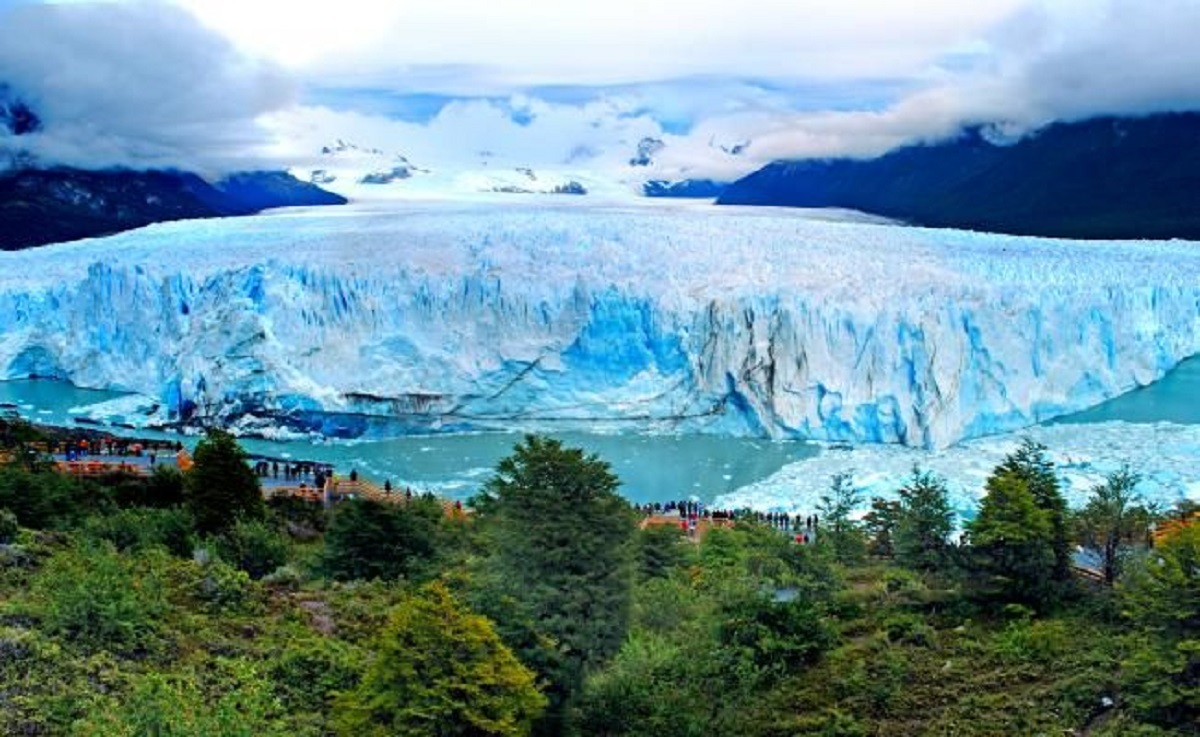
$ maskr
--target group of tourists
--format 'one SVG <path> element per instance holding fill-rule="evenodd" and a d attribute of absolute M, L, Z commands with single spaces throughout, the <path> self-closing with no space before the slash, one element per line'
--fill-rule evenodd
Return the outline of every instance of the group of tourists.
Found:
<path fill-rule="evenodd" d="M 184 448 L 180 442 L 135 440 L 113 437 L 91 438 L 72 438 L 50 441 L 47 446 L 51 454 L 61 454 L 70 462 L 100 456 L 133 457 L 142 457 L 148 455 L 153 459 L 161 452 L 176 452 Z"/>
<path fill-rule="evenodd" d="M 717 523 L 745 521 L 768 525 L 782 532 L 795 533 L 795 543 L 806 544 L 815 541 L 819 519 L 818 515 L 791 515 L 787 513 L 770 511 L 766 512 L 747 509 L 710 509 L 702 502 L 694 500 L 682 500 L 663 503 L 658 502 L 635 505 L 636 509 L 648 517 L 679 515 L 680 527 L 691 536 L 695 535 L 700 522 Z"/>

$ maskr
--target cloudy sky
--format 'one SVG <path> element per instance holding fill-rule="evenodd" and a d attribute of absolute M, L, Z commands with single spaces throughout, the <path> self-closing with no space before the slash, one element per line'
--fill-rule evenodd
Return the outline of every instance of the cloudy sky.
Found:
<path fill-rule="evenodd" d="M 670 176 L 735 177 L 775 158 L 877 154 L 904 143 L 950 136 L 965 124 L 987 124 L 1014 137 L 1053 120 L 1200 108 L 1200 0 L 748 0 L 720 4 L 703 0 L 344 0 L 329 3 L 286 0 L 164 0 L 103 3 L 0 0 L 0 83 L 40 112 L 45 129 L 19 143 L 43 160 L 85 166 L 183 166 L 212 172 L 270 162 L 307 164 L 322 144 L 338 137 L 408 155 L 416 163 L 467 165 L 484 150 L 529 165 L 616 167 L 626 163 L 640 137 L 654 136 L 667 142 L 656 169 Z M 16 146 L 0 136 L 0 148 Z"/>

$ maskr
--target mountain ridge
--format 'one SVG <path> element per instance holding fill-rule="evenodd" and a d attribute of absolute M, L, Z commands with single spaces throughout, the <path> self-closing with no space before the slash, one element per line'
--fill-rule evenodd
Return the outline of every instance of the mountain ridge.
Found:
<path fill-rule="evenodd" d="M 196 174 L 173 170 L 138 171 L 121 169 L 95 171 L 69 168 L 25 169 L 0 173 L 0 250 L 15 250 L 111 234 L 159 222 L 199 218 L 248 215 L 273 207 L 346 204 L 347 199 L 278 171 L 240 172 L 211 183 Z"/>
<path fill-rule="evenodd" d="M 949 141 L 903 147 L 873 159 L 859 160 L 840 158 L 774 162 L 728 186 L 716 202 L 720 204 L 851 208 L 924 226 L 949 227 L 1023 235 L 1093 239 L 1127 239 L 1200 238 L 1200 113 L 1169 113 L 1136 118 L 1104 117 L 1071 123 L 1055 123 L 1009 145 L 992 141 L 983 128 L 971 128 Z"/>

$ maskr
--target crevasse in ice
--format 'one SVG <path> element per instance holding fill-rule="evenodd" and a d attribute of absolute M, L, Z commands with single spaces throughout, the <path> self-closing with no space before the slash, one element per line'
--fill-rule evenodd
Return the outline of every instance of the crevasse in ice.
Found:
<path fill-rule="evenodd" d="M 52 374 L 89 387 L 128 389 L 154 397 L 175 417 L 274 423 L 344 435 L 497 428 L 715 432 L 938 447 L 1076 411 L 1156 379 L 1200 346 L 1200 246 L 1185 242 L 1070 242 L 833 220 L 807 212 L 731 208 L 420 203 L 371 208 L 284 211 L 251 218 L 163 224 L 117 236 L 0 255 L 0 379 Z"/>

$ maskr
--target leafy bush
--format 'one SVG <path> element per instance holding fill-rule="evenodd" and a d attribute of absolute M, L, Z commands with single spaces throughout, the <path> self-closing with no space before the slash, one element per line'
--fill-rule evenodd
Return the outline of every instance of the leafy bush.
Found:
<path fill-rule="evenodd" d="M 884 619 L 883 628 L 889 642 L 894 643 L 903 643 L 925 647 L 932 646 L 936 639 L 936 631 L 925 622 L 924 618 L 913 614 L 897 614 Z"/>
<path fill-rule="evenodd" d="M 253 598 L 253 585 L 249 575 L 245 571 L 239 570 L 220 560 L 209 560 L 199 564 L 199 574 L 194 585 L 194 593 L 197 599 L 205 603 L 210 611 L 219 612 L 231 612 L 243 609 Z"/>
<path fill-rule="evenodd" d="M 8 509 L 15 515 L 21 526 L 34 529 L 63 529 L 71 527 L 83 520 L 88 513 L 102 506 L 106 499 L 105 494 L 97 492 L 96 488 L 53 471 L 31 471 L 12 466 L 0 466 L 0 508 Z"/>
<path fill-rule="evenodd" d="M 188 511 L 182 508 L 154 509 L 146 508 L 134 508 L 115 511 L 108 515 L 90 518 L 85 526 L 86 533 L 98 539 L 107 540 L 122 552 L 135 552 L 145 550 L 153 546 L 161 546 L 180 558 L 190 556 L 195 544 L 193 519 Z"/>
<path fill-rule="evenodd" d="M 389 735 L 525 735 L 547 702 L 535 687 L 533 674 L 503 645 L 490 620 L 466 610 L 440 582 L 426 585 L 397 605 L 373 648 L 377 655 L 358 687 L 344 694 L 336 703 L 335 714 L 339 734 L 367 737 Z"/>
<path fill-rule="evenodd" d="M 213 539 L 212 546 L 216 553 L 224 560 L 249 574 L 253 579 L 260 579 L 286 563 L 288 559 L 288 543 L 284 536 L 269 524 L 259 521 L 239 519 L 228 529 Z"/>
<path fill-rule="evenodd" d="M 119 699 L 105 698 L 94 700 L 84 718 L 75 724 L 74 732 L 82 737 L 139 737 L 143 735 L 166 737 L 281 737 L 292 734 L 279 718 L 281 710 L 278 700 L 273 696 L 269 682 L 260 676 L 253 665 L 245 661 L 218 659 L 215 664 L 216 677 L 199 678 L 190 674 L 173 675 L 150 673 L 133 677 L 129 692 Z"/>
<path fill-rule="evenodd" d="M 694 546 L 689 544 L 681 528 L 675 525 L 654 525 L 638 531 L 635 538 L 638 553 L 637 560 L 639 578 L 643 580 L 668 576 L 673 569 L 682 565 L 694 550 Z"/>
<path fill-rule="evenodd" d="M 35 577 L 31 589 L 31 600 L 45 630 L 91 648 L 121 650 L 144 649 L 161 626 L 161 619 L 168 609 L 165 591 L 165 561 L 161 554 L 149 553 L 136 557 L 121 556 L 108 542 L 78 544 L 55 554 Z"/>
<path fill-rule="evenodd" d="M 278 589 L 293 591 L 298 591 L 305 578 L 294 566 L 289 564 L 278 567 L 272 572 L 262 577 L 261 582 L 265 585 Z"/>
<path fill-rule="evenodd" d="M 292 643 L 275 659 L 271 666 L 270 676 L 284 705 L 290 708 L 299 709 L 312 706 L 314 702 L 327 703 L 340 693 L 348 691 L 357 685 L 363 665 L 356 651 L 338 640 L 327 638 L 319 640 L 311 639 Z"/>
<path fill-rule="evenodd" d="M 184 484 L 184 476 L 175 466 L 158 463 L 148 478 L 126 476 L 113 478 L 111 483 L 114 502 L 123 507 L 143 507 L 166 508 L 181 506 L 185 503 Z"/>

